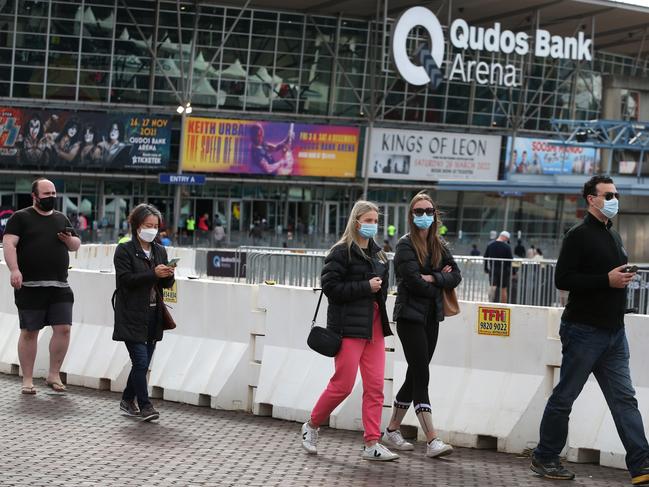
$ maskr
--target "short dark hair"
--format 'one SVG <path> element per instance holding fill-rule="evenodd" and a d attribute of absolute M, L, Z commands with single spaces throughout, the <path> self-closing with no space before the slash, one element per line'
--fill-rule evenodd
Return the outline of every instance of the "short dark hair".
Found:
<path fill-rule="evenodd" d="M 138 229 L 143 222 L 147 217 L 152 215 L 158 218 L 158 224 L 161 225 L 162 223 L 162 216 L 159 210 L 155 206 L 143 203 L 136 206 L 131 212 L 128 217 L 128 221 L 131 227 L 131 232 L 134 236 Z"/>
<path fill-rule="evenodd" d="M 587 196 L 597 194 L 596 185 L 602 183 L 609 184 L 613 184 L 613 180 L 611 177 L 603 175 L 598 175 L 591 177 L 584 185 L 582 194 L 583 198 L 587 201 Z"/>
<path fill-rule="evenodd" d="M 44 177 L 40 177 L 36 179 L 35 179 L 32 184 L 31 192 L 37 196 L 38 196 L 38 186 L 41 181 L 45 181 L 48 179 Z"/>

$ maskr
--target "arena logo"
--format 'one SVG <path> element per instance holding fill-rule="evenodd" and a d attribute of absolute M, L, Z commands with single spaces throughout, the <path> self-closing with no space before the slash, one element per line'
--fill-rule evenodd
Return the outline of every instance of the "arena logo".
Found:
<path fill-rule="evenodd" d="M 455 19 L 449 29 L 449 42 L 456 48 L 463 51 L 455 54 L 448 65 L 446 78 L 450 81 L 476 82 L 477 84 L 513 87 L 522 85 L 522 72 L 512 62 L 480 61 L 465 58 L 465 51 L 470 51 L 522 56 L 531 54 L 530 35 L 526 32 L 515 32 L 503 29 L 498 21 L 488 28 L 473 26 L 462 19 Z M 401 14 L 394 24 L 392 31 L 392 57 L 398 71 L 408 83 L 419 86 L 430 83 L 434 90 L 438 88 L 444 78 L 441 68 L 444 60 L 445 44 L 444 34 L 441 24 L 433 12 L 424 7 L 412 7 Z M 565 37 L 554 35 L 543 29 L 537 29 L 534 35 L 533 49 L 536 57 L 582 61 L 592 61 L 592 39 L 587 38 L 583 32 L 579 32 L 577 37 Z M 420 26 L 424 28 L 430 39 L 430 43 L 421 44 L 414 55 L 419 64 L 413 63 L 408 52 L 408 36 L 413 29 Z"/>

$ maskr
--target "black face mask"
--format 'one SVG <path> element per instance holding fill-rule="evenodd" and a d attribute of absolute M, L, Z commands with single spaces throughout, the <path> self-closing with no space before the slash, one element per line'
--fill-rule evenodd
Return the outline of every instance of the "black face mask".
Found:
<path fill-rule="evenodd" d="M 47 212 L 51 211 L 54 209 L 56 197 L 52 196 L 51 197 L 39 198 L 37 200 L 37 205 L 42 211 Z"/>

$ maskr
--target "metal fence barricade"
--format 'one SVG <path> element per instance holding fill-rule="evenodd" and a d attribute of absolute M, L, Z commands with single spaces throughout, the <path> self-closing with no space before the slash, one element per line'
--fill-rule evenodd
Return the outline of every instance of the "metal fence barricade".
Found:
<path fill-rule="evenodd" d="M 502 259 L 486 259 L 482 257 L 454 256 L 462 275 L 462 281 L 456 290 L 459 299 L 467 301 L 489 302 L 554 307 L 560 307 L 566 305 L 568 293 L 557 289 L 554 284 L 556 267 L 556 261 L 550 260 Z M 320 275 L 327 251 L 316 249 L 299 249 L 247 248 L 241 247 L 238 252 L 247 252 L 246 283 L 255 284 L 271 281 L 275 283 L 303 287 L 320 287 Z M 627 307 L 629 311 L 641 314 L 649 314 L 649 268 L 642 268 L 627 290 Z M 390 280 L 389 287 L 391 292 L 395 292 L 397 286 L 393 260 L 394 253 L 389 253 Z"/>

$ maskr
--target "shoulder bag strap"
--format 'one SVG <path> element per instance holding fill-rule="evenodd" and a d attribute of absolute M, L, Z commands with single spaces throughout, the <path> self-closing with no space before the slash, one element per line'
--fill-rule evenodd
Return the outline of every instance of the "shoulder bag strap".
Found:
<path fill-rule="evenodd" d="M 323 292 L 322 288 L 320 291 L 320 295 L 318 301 L 315 311 L 311 326 L 312 329 L 315 326 L 316 320 L 321 302 L 322 300 Z M 314 291 L 317 291 L 317 289 L 314 289 Z"/>

